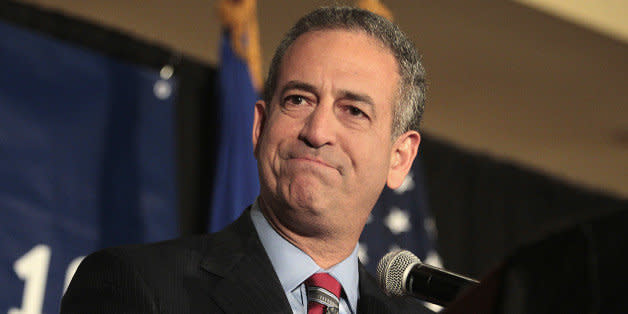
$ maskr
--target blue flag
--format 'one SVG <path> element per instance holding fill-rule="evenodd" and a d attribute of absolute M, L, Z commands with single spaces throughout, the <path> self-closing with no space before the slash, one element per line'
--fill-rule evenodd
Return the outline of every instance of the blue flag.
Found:
<path fill-rule="evenodd" d="M 106 246 L 160 240 L 175 237 L 178 233 L 178 216 L 176 207 L 173 116 L 175 80 L 161 80 L 157 71 L 128 64 L 47 36 L 0 22 L 0 158 L 0 287 L 0 313 L 55 313 L 59 311 L 60 298 L 83 256 Z"/>
<path fill-rule="evenodd" d="M 253 154 L 252 139 L 252 129 L 254 104 L 259 98 L 253 86 L 248 67 L 244 60 L 235 54 L 232 48 L 230 33 L 226 32 L 222 36 L 221 49 L 221 61 L 217 83 L 220 117 L 218 154 L 214 181 L 210 217 L 210 231 L 218 231 L 238 217 L 246 207 L 252 204 L 259 192 L 259 186 L 256 162 Z"/>

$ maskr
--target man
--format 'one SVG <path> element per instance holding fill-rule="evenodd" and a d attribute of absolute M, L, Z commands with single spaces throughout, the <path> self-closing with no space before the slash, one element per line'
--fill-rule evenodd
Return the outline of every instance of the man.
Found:
<path fill-rule="evenodd" d="M 363 10 L 348 8 L 323 8 L 306 15 L 290 30 L 276 51 L 265 86 L 264 99 L 255 104 L 252 140 L 259 170 L 261 190 L 257 201 L 233 224 L 217 234 L 180 239 L 156 244 L 107 249 L 88 256 L 80 266 L 62 302 L 62 312 L 148 312 L 153 313 L 218 312 L 303 313 L 307 311 L 351 313 L 394 313 L 427 311 L 416 300 L 387 297 L 357 261 L 357 241 L 371 211 L 385 184 L 392 188 L 398 187 L 409 170 L 416 155 L 420 139 L 417 129 L 423 109 L 425 85 L 424 73 L 413 45 L 398 28 L 386 20 Z"/>

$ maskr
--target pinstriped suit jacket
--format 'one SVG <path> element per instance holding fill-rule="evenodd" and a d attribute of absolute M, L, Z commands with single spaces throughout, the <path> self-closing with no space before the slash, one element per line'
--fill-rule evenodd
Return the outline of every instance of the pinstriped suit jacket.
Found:
<path fill-rule="evenodd" d="M 222 231 L 214 234 L 190 237 L 152 244 L 127 246 L 102 250 L 86 257 L 79 267 L 62 301 L 61 313 L 291 313 L 291 308 L 270 261 L 256 233 L 247 210 L 238 220 Z M 390 298 L 381 291 L 372 276 L 360 265 L 360 295 L 358 305 L 358 313 L 429 313 L 418 301 L 407 298 Z"/>

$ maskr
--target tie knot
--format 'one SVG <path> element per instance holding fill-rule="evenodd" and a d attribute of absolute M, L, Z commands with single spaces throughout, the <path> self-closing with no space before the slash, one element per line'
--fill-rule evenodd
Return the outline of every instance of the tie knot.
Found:
<path fill-rule="evenodd" d="M 341 290 L 342 289 L 340 283 L 330 275 L 326 273 L 315 273 L 304 282 L 307 287 L 308 303 L 308 313 L 321 313 L 325 307 L 327 313 L 337 313 L 339 308 L 339 301 Z M 316 308 L 319 308 L 320 305 L 320 310 L 312 311 Z"/>

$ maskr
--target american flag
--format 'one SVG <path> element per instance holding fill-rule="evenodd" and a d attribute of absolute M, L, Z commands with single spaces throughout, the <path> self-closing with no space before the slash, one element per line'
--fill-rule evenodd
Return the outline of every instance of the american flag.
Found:
<path fill-rule="evenodd" d="M 392 190 L 386 187 L 383 191 L 369 218 L 359 241 L 359 259 L 369 272 L 375 276 L 377 265 L 382 257 L 391 250 L 402 249 L 413 252 L 424 263 L 439 267 L 443 266 L 436 249 L 437 229 L 434 220 L 430 214 L 426 189 L 423 177 L 423 168 L 420 160 L 417 156 L 410 171 L 399 188 Z M 440 306 L 425 302 L 425 306 L 435 312 L 442 310 Z"/>
<path fill-rule="evenodd" d="M 440 267 L 442 264 L 435 245 L 437 234 L 436 224 L 430 214 L 426 190 L 423 178 L 423 169 L 420 159 L 416 158 L 411 170 L 400 187 L 394 190 L 385 187 L 368 220 L 359 242 L 359 259 L 371 273 L 375 275 L 378 262 L 388 252 L 395 249 L 402 249 L 411 251 L 425 263 Z"/>

